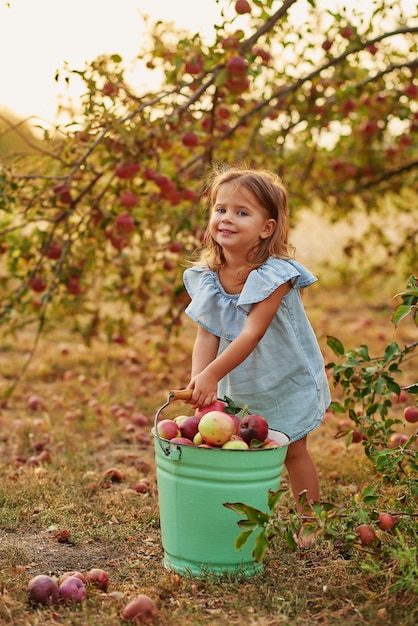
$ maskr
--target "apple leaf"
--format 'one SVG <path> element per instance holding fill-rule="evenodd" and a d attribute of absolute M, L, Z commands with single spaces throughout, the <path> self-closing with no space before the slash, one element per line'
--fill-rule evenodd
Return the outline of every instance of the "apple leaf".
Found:
<path fill-rule="evenodd" d="M 298 546 L 296 541 L 294 537 L 294 534 L 292 530 L 288 528 L 285 532 L 284 534 L 287 544 L 291 550 L 296 550 Z"/>
<path fill-rule="evenodd" d="M 283 495 L 283 494 L 287 492 L 283 489 L 280 489 L 276 491 L 271 491 L 273 490 L 269 489 L 268 494 L 268 506 L 270 511 L 274 511 L 279 501 Z"/>
<path fill-rule="evenodd" d="M 268 546 L 268 539 L 265 532 L 260 532 L 256 539 L 255 546 L 253 552 L 253 557 L 256 562 L 260 562 L 263 558 L 265 554 L 266 550 Z"/>
<path fill-rule="evenodd" d="M 246 513 L 246 505 L 242 503 L 223 503 L 223 506 L 232 510 L 238 514 L 239 515 L 247 514 Z"/>
<path fill-rule="evenodd" d="M 253 531 L 249 530 L 250 531 L 245 531 L 240 533 L 235 540 L 234 545 L 236 550 L 238 550 L 242 548 L 247 542 Z"/>
<path fill-rule="evenodd" d="M 327 345 L 332 349 L 334 353 L 340 356 L 344 355 L 345 351 L 344 347 L 341 341 L 336 338 L 331 336 L 327 336 Z"/>
<path fill-rule="evenodd" d="M 225 404 L 226 402 L 226 407 L 224 408 L 224 412 L 228 414 L 236 415 L 240 412 L 242 411 L 242 407 L 237 406 L 235 402 L 232 399 L 225 395 L 224 398 Z"/>
<path fill-rule="evenodd" d="M 406 391 L 412 394 L 417 395 L 418 395 L 418 382 L 416 382 L 409 386 L 402 388 Z"/>
<path fill-rule="evenodd" d="M 246 519 L 242 519 L 244 520 L 239 520 L 237 523 L 238 526 L 243 529 L 253 530 L 258 527 L 258 524 L 256 522 Z"/>

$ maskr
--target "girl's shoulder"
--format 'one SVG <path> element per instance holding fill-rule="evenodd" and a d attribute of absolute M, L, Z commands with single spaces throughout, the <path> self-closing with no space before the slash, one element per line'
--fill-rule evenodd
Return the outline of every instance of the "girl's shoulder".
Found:
<path fill-rule="evenodd" d="M 283 282 L 291 281 L 293 287 L 304 288 L 312 284 L 318 280 L 304 265 L 294 259 L 283 259 L 275 257 L 269 257 L 269 259 L 262 265 L 251 273 L 250 275 L 255 272 L 255 276 L 261 277 L 265 280 L 275 282 L 283 279 Z M 277 286 L 281 284 L 280 282 Z"/>
<path fill-rule="evenodd" d="M 317 278 L 300 263 L 292 259 L 282 259 L 274 257 L 270 257 L 266 262 L 256 269 L 250 272 L 240 296 L 238 304 L 245 309 L 247 305 L 262 301 L 272 294 L 278 287 L 290 281 L 292 288 L 299 289 L 304 288 L 316 282 Z"/>
<path fill-rule="evenodd" d="M 185 270 L 183 274 L 184 285 L 190 297 L 194 297 L 195 293 L 203 286 L 212 287 L 212 289 L 216 287 L 217 278 L 217 274 L 204 265 L 195 265 Z"/>

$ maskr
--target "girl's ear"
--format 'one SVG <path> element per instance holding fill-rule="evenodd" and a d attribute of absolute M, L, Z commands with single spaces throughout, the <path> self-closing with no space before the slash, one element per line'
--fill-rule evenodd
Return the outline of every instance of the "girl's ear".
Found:
<path fill-rule="evenodd" d="M 261 239 L 265 239 L 272 235 L 276 228 L 277 224 L 276 220 L 272 218 L 265 222 L 265 224 L 261 233 L 260 232 L 260 237 Z"/>

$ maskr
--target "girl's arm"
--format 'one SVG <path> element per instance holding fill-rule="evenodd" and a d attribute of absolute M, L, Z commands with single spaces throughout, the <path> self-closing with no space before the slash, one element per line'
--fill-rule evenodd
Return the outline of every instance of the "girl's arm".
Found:
<path fill-rule="evenodd" d="M 275 315 L 283 297 L 288 293 L 291 288 L 289 282 L 279 287 L 266 299 L 253 305 L 242 330 L 238 337 L 227 347 L 223 353 L 216 357 L 216 353 L 211 352 L 207 359 L 200 357 L 198 366 L 192 370 L 192 379 L 188 387 L 194 389 L 191 401 L 194 408 L 207 406 L 217 398 L 217 384 L 223 377 L 245 360 L 257 345 L 264 335 Z"/>
<path fill-rule="evenodd" d="M 202 372 L 216 357 L 219 345 L 219 337 L 216 336 L 210 333 L 203 328 L 198 326 L 197 334 L 192 353 L 192 361 L 191 376 L 193 378 Z"/>

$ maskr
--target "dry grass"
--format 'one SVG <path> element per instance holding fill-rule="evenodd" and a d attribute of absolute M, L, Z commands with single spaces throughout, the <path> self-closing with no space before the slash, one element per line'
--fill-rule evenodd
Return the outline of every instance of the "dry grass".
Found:
<path fill-rule="evenodd" d="M 242 626 L 379 625 L 392 622 L 408 626 L 417 623 L 416 596 L 405 592 L 390 595 L 390 572 L 378 576 L 362 569 L 363 553 L 341 554 L 337 545 L 322 540 L 312 549 L 292 553 L 281 537 L 270 547 L 263 572 L 247 580 L 231 576 L 197 579 L 181 577 L 163 569 L 153 446 L 150 429 L 155 411 L 165 400 L 168 390 L 187 383 L 193 330 L 187 325 L 179 342 L 168 345 L 147 334 L 133 336 L 128 346 L 108 346 L 98 340 L 88 350 L 61 332 L 44 340 L 26 376 L 0 415 L 0 623 L 16 626 L 52 625 L 111 626 L 121 623 L 120 612 L 127 601 L 139 593 L 149 594 L 160 608 L 159 625 L 237 624 Z M 392 339 L 404 344 L 415 339 L 413 328 L 406 324 L 396 331 L 390 326 L 391 295 L 383 292 L 369 301 L 359 298 L 358 290 L 328 289 L 321 294 L 319 287 L 305 302 L 327 359 L 331 357 L 325 344 L 325 334 L 335 335 L 352 347 L 366 342 L 376 355 Z M 336 417 L 329 417 L 311 437 L 311 449 L 318 463 L 324 495 L 340 499 L 374 479 L 360 447 L 345 448 L 344 441 L 333 439 L 338 426 Z M 78 607 L 33 608 L 27 604 L 26 588 L 29 577 L 41 573 L 57 575 L 70 570 L 88 571 L 92 566 L 108 570 L 111 582 L 107 594 L 89 588 L 87 601 Z M 30 334 L 5 343 L 0 356 L 0 368 L 5 385 L 30 349 Z M 145 493 L 138 493 L 130 487 L 141 478 L 148 478 L 151 488 Z M 28 410 L 27 399 L 33 393 L 43 398 L 43 408 Z M 118 483 L 105 476 L 108 469 L 117 468 L 123 475 Z M 146 426 L 135 426 L 135 411 L 149 416 Z M 406 364 L 405 383 L 410 382 L 414 368 L 412 362 Z M 35 461 L 42 450 L 50 454 L 46 462 Z M 70 532 L 68 541 L 59 541 L 62 529 Z M 289 496 L 283 505 L 293 506 Z"/>

